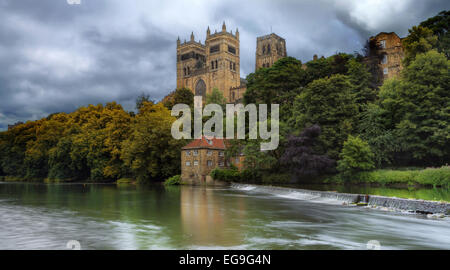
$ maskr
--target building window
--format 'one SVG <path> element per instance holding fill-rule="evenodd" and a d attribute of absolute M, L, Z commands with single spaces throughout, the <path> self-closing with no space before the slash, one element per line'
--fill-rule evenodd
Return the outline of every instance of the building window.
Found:
<path fill-rule="evenodd" d="M 194 150 L 193 153 L 194 156 L 198 156 L 198 150 Z"/>
<path fill-rule="evenodd" d="M 198 160 L 195 160 L 194 162 L 194 166 L 198 166 Z"/>
<path fill-rule="evenodd" d="M 236 54 L 236 49 L 233 47 L 228 45 L 228 52 L 233 53 L 231 54 Z"/>
<path fill-rule="evenodd" d="M 380 43 L 380 47 L 383 49 L 387 48 L 386 47 L 386 40 L 381 40 Z"/>
<path fill-rule="evenodd" d="M 224 167 L 224 162 L 219 162 L 219 166 L 221 167 Z"/>
<path fill-rule="evenodd" d="M 220 151 L 219 154 L 219 156 L 222 156 L 220 157 L 224 156 L 224 152 L 222 151 Z"/>
<path fill-rule="evenodd" d="M 207 166 L 210 167 L 214 166 L 213 165 L 213 161 L 212 160 L 208 160 L 207 162 Z"/>
<path fill-rule="evenodd" d="M 207 153 L 208 156 L 211 156 L 212 154 L 212 150 L 208 150 Z"/>
<path fill-rule="evenodd" d="M 190 156 L 190 151 L 188 151 L 190 150 L 186 151 L 186 156 Z"/>
<path fill-rule="evenodd" d="M 388 74 L 388 68 L 384 68 L 383 70 L 383 74 L 386 75 Z"/>
<path fill-rule="evenodd" d="M 210 53 L 213 53 L 221 51 L 220 50 L 220 45 L 214 45 L 216 46 L 211 46 L 210 49 Z"/>
<path fill-rule="evenodd" d="M 191 166 L 191 162 L 190 161 L 186 161 L 186 165 L 187 167 Z"/>
<path fill-rule="evenodd" d="M 233 63 L 233 70 L 236 71 L 236 63 Z"/>
<path fill-rule="evenodd" d="M 239 157 L 235 158 L 235 163 L 238 164 L 239 164 L 239 158 L 237 158 Z"/>
<path fill-rule="evenodd" d="M 383 56 L 381 62 L 382 64 L 386 64 L 388 60 L 388 58 L 386 54 L 383 54 Z"/>

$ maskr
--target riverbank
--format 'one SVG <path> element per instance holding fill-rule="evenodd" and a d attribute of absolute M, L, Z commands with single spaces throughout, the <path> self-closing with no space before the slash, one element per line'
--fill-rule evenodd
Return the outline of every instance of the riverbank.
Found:
<path fill-rule="evenodd" d="M 326 202 L 337 202 L 344 205 L 365 206 L 373 208 L 378 208 L 384 210 L 392 210 L 407 211 L 413 213 L 435 215 L 438 217 L 442 217 L 445 215 L 450 215 L 450 202 L 442 202 L 422 200 L 391 197 L 374 195 L 362 194 L 343 193 L 328 191 L 321 191 L 284 187 L 270 186 L 248 185 L 237 183 L 232 183 L 231 187 L 236 189 L 255 192 L 271 194 L 285 198 L 311 201 Z"/>
<path fill-rule="evenodd" d="M 450 189 L 450 166 L 443 166 L 439 168 L 432 168 L 420 169 L 416 168 L 410 169 L 382 169 L 365 172 L 360 172 L 350 175 L 344 175 L 340 174 L 325 178 L 320 181 L 325 184 L 366 184 L 382 186 L 389 186 L 406 187 L 410 186 L 423 187 L 429 186 L 436 187 L 441 187 Z"/>

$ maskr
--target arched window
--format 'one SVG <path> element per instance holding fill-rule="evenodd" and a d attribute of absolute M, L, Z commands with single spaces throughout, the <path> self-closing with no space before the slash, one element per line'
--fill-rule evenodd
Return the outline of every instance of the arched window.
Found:
<path fill-rule="evenodd" d="M 270 54 L 271 50 L 271 48 L 270 43 L 267 48 L 267 54 Z"/>
<path fill-rule="evenodd" d="M 201 79 L 197 81 L 195 88 L 195 96 L 201 96 L 205 98 L 206 98 L 206 86 L 205 82 Z"/>

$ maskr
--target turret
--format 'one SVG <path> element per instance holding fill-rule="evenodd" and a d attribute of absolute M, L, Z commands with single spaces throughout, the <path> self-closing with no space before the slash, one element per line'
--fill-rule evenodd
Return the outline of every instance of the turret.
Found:
<path fill-rule="evenodd" d="M 192 31 L 190 40 L 193 42 L 195 41 L 195 38 L 193 33 Z"/>
<path fill-rule="evenodd" d="M 177 43 L 177 47 L 179 47 L 181 44 L 180 38 L 178 35 Z"/>
<path fill-rule="evenodd" d="M 236 30 L 236 38 L 239 39 L 239 31 L 237 27 Z"/>
<path fill-rule="evenodd" d="M 209 38 L 211 33 L 209 26 L 208 25 L 207 32 L 207 38 Z"/>
<path fill-rule="evenodd" d="M 222 27 L 222 32 L 226 32 L 226 25 L 224 20 Z"/>

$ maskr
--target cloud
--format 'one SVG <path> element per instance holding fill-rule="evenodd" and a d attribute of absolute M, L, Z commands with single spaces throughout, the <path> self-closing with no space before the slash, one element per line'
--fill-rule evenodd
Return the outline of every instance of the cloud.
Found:
<path fill-rule="evenodd" d="M 159 100 L 176 87 L 175 54 L 177 37 L 188 39 L 192 30 L 197 40 L 204 41 L 207 27 L 220 30 L 222 22 L 226 21 L 229 30 L 239 28 L 241 40 L 241 77 L 253 72 L 256 37 L 273 31 L 286 39 L 288 54 L 304 61 L 310 60 L 314 54 L 327 56 L 339 51 L 350 53 L 361 48 L 368 37 L 382 31 L 394 31 L 402 36 L 406 35 L 408 28 L 448 7 L 447 1 L 435 0 L 424 1 L 416 0 L 341 0 L 337 1 L 325 0 L 254 0 L 242 1 L 232 0 L 158 1 L 82 0 L 81 5 L 68 5 L 66 0 L 0 0 L 0 130 L 17 121 L 35 120 L 55 112 L 70 112 L 80 106 L 117 101 L 128 110 L 133 110 L 135 97 L 144 92 Z"/>

